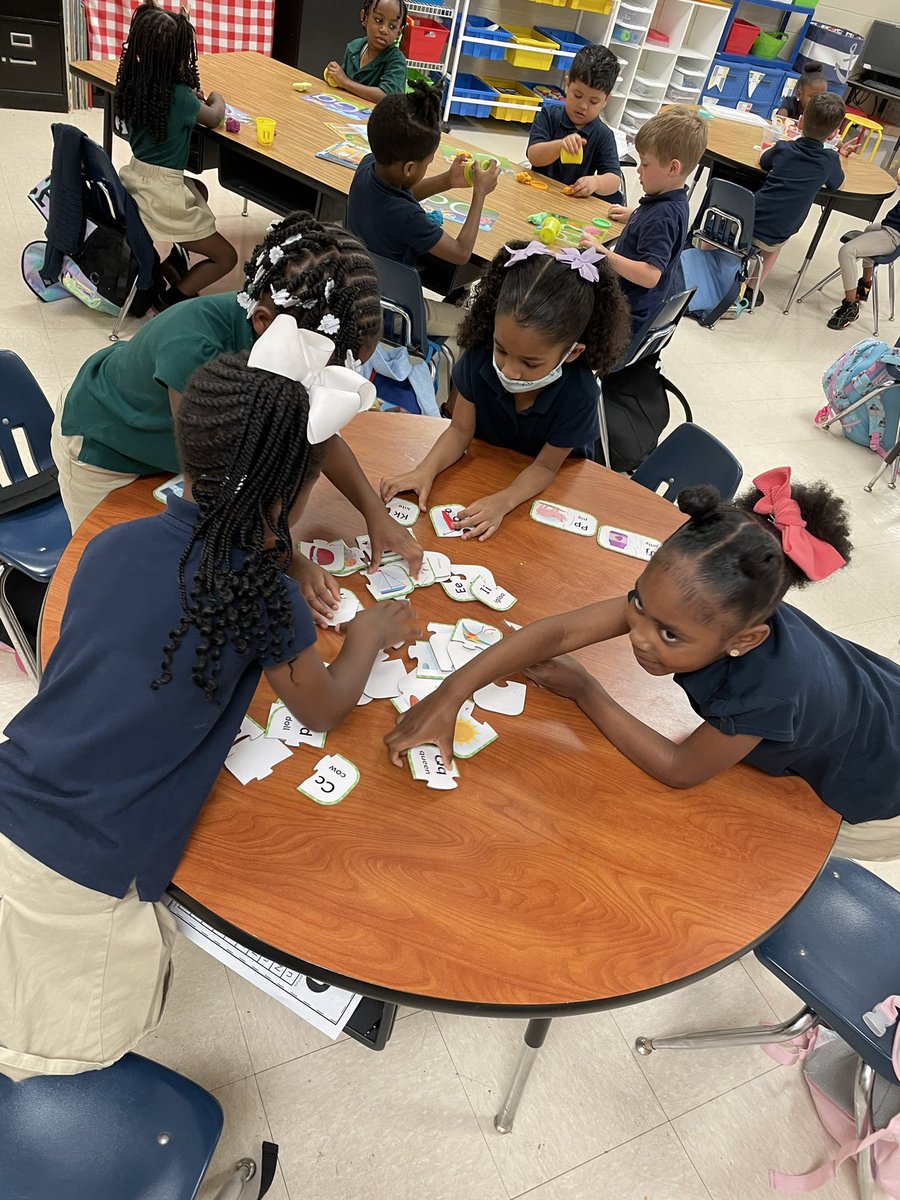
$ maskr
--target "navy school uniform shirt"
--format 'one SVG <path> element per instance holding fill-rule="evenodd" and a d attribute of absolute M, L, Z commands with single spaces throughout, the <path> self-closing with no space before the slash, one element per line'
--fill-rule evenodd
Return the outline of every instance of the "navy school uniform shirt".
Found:
<path fill-rule="evenodd" d="M 824 802 L 851 824 L 900 816 L 900 743 L 896 740 L 900 719 L 900 665 L 829 632 L 791 605 L 781 604 L 768 622 L 771 632 L 766 641 L 742 657 L 722 659 L 701 670 L 673 677 L 684 690 L 695 712 L 724 734 L 760 736 L 763 740 L 744 760 L 771 775 L 794 775 L 806 780 Z"/>
<path fill-rule="evenodd" d="M 766 181 L 756 194 L 754 228 L 754 239 L 769 245 L 779 245 L 795 234 L 802 226 L 817 194 L 823 186 L 832 191 L 837 191 L 845 180 L 839 155 L 815 139 L 802 136 L 794 141 L 778 141 L 760 156 L 760 167 L 767 172 Z"/>
<path fill-rule="evenodd" d="M 573 133 L 577 133 L 587 140 L 583 152 L 583 161 L 579 164 L 563 164 L 559 159 L 545 166 L 532 169 L 565 185 L 571 185 L 585 175 L 615 173 L 621 177 L 618 152 L 612 130 L 598 117 L 581 127 L 575 126 L 570 120 L 562 103 L 545 103 L 534 119 L 530 132 L 528 145 L 561 139 Z M 624 203 L 624 197 L 621 191 L 602 198 L 609 203 Z"/>
<path fill-rule="evenodd" d="M 422 207 L 409 190 L 396 188 L 379 180 L 375 173 L 375 161 L 373 155 L 367 155 L 356 170 L 350 189 L 347 208 L 347 226 L 366 246 L 372 253 L 412 266 L 441 239 L 442 228 L 430 221 Z"/>
<path fill-rule="evenodd" d="M 571 448 L 573 457 L 593 458 L 595 443 L 599 435 L 598 397 L 600 388 L 592 372 L 578 360 L 564 366 L 560 379 L 542 390 L 528 410 L 517 413 L 514 395 L 504 391 L 494 368 L 491 350 L 478 346 L 462 354 L 453 371 L 453 382 L 463 397 L 475 405 L 476 413 L 475 437 L 493 445 L 514 450 L 535 458 L 546 444 L 561 448 Z"/>
<path fill-rule="evenodd" d="M 262 663 L 252 651 L 240 655 L 229 642 L 222 648 L 219 703 L 210 702 L 191 677 L 197 638 L 195 628 L 186 634 L 172 661 L 172 681 L 155 691 L 150 684 L 160 673 L 163 648 L 181 618 L 177 566 L 198 515 L 194 503 L 171 497 L 164 513 L 104 530 L 88 544 L 71 585 L 58 643 L 44 672 L 36 698 L 7 726 L 8 741 L 0 745 L 0 831 L 32 857 L 84 887 L 121 898 L 134 880 L 141 900 L 158 900 L 171 879 L 201 808 L 218 775 L 259 682 L 262 667 L 289 660 L 315 642 L 313 619 L 296 583 L 286 580 L 293 611 L 293 634 Z M 195 546 L 186 569 L 187 590 L 200 550 Z"/>
<path fill-rule="evenodd" d="M 631 307 L 633 339 L 650 320 L 669 296 L 687 233 L 689 221 L 689 209 L 686 189 L 682 187 L 654 195 L 643 195 L 613 247 L 616 253 L 633 260 L 649 264 L 660 269 L 662 275 L 654 288 L 644 288 L 619 276 L 619 283 Z"/>

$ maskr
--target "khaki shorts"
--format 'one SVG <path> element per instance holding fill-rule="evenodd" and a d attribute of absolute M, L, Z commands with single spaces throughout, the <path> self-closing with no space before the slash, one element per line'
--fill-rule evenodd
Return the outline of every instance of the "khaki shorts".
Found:
<path fill-rule="evenodd" d="M 175 936 L 175 921 L 162 905 L 140 901 L 133 885 L 122 900 L 82 887 L 40 863 L 0 834 L 0 1072 L 17 1081 L 39 1074 L 68 1075 L 110 1066 L 157 1026 L 163 1014 L 171 973 L 170 955 Z"/>
<path fill-rule="evenodd" d="M 783 241 L 779 243 L 770 244 L 754 238 L 752 244 L 754 248 L 766 252 L 774 252 L 781 249 L 786 243 Z"/>
<path fill-rule="evenodd" d="M 900 817 L 852 824 L 842 821 L 832 853 L 838 856 L 866 861 L 892 861 L 900 858 Z"/>
<path fill-rule="evenodd" d="M 58 480 L 61 498 L 74 533 L 92 511 L 114 490 L 132 483 L 139 477 L 135 474 L 118 473 L 80 461 L 79 456 L 84 438 L 80 435 L 63 435 L 61 428 L 62 415 L 69 387 L 63 387 L 58 398 L 51 433 L 51 453 L 58 470 Z"/>
<path fill-rule="evenodd" d="M 119 173 L 122 184 L 135 200 L 143 223 L 153 240 L 187 243 L 199 241 L 211 236 L 216 232 L 215 217 L 192 181 L 181 170 L 144 163 L 133 158 Z"/>

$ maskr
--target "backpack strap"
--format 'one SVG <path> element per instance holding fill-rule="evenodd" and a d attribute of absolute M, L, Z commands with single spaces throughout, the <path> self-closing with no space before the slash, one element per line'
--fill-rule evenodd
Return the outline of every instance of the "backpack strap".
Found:
<path fill-rule="evenodd" d="M 900 1017 L 900 996 L 893 995 L 878 1003 L 872 1011 L 864 1014 L 862 1019 L 877 1036 L 882 1036 L 886 1033 L 888 1028 L 896 1023 Z M 898 1025 L 895 1035 L 892 1050 L 892 1065 L 895 1073 L 900 1079 L 900 1025 Z"/>
<path fill-rule="evenodd" d="M 766 1043 L 760 1047 L 767 1055 L 781 1065 L 794 1065 L 805 1060 L 815 1047 L 821 1027 L 816 1025 L 794 1038 L 788 1043 Z"/>
<path fill-rule="evenodd" d="M 819 1167 L 805 1174 L 793 1175 L 770 1170 L 769 1175 L 770 1187 L 789 1194 L 800 1194 L 816 1190 L 835 1176 L 837 1170 L 846 1160 L 857 1157 L 859 1153 L 880 1142 L 890 1140 L 900 1144 L 900 1114 L 897 1114 L 888 1125 L 863 1138 L 855 1138 L 841 1146 L 833 1158 Z"/>

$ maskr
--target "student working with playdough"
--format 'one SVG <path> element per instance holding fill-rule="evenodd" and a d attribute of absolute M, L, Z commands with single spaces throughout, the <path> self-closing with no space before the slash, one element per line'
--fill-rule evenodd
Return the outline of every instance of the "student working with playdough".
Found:
<path fill-rule="evenodd" d="M 570 248 L 555 252 L 538 241 L 505 245 L 488 267 L 460 330 L 459 343 L 466 350 L 453 371 L 454 403 L 451 423 L 419 465 L 408 473 L 385 476 L 380 491 L 385 502 L 402 492 L 414 492 L 424 512 L 435 478 L 463 455 L 474 437 L 518 452 L 532 459 L 505 489 L 466 504 L 454 523 L 464 536 L 484 541 L 496 532 L 508 512 L 545 490 L 569 455 L 592 458 L 599 433 L 597 374 L 604 375 L 620 357 L 629 338 L 629 310 L 614 276 L 597 251 Z"/>

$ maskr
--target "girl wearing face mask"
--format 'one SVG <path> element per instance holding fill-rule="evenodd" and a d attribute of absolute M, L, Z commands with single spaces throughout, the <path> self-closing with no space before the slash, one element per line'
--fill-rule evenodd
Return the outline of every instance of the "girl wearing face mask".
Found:
<path fill-rule="evenodd" d="M 465 537 L 485 540 L 495 533 L 506 514 L 546 489 L 568 456 L 592 458 L 599 431 L 597 378 L 608 373 L 624 352 L 630 333 L 629 310 L 615 276 L 594 248 L 553 250 L 536 241 L 511 243 L 497 254 L 478 286 L 477 296 L 460 329 L 458 339 L 465 352 L 453 370 L 452 421 L 420 464 L 410 472 L 385 478 L 380 489 L 385 503 L 400 492 L 416 492 L 422 512 L 426 510 L 434 479 L 464 454 L 473 438 L 517 451 L 530 460 L 504 490 L 470 501 L 455 522 Z"/>

